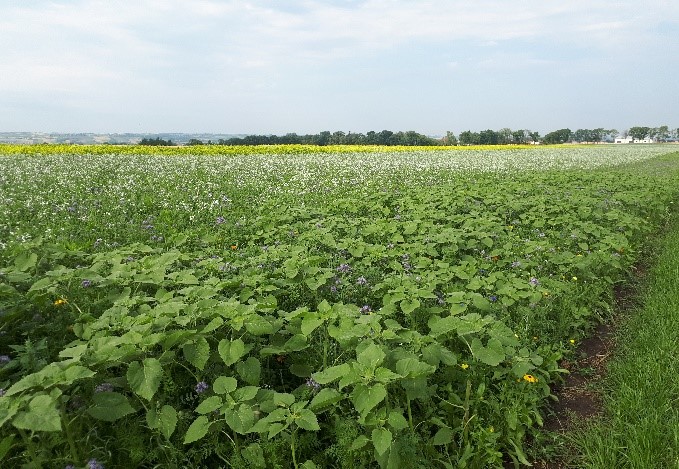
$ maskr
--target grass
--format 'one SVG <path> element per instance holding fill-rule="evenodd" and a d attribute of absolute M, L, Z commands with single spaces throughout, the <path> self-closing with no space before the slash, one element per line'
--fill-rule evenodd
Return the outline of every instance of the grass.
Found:
<path fill-rule="evenodd" d="M 679 468 L 679 220 L 676 216 L 659 249 L 660 255 L 652 271 L 640 310 L 627 320 L 619 332 L 619 356 L 611 363 L 606 383 L 606 416 L 571 436 L 580 454 L 576 467 L 607 468 Z"/>

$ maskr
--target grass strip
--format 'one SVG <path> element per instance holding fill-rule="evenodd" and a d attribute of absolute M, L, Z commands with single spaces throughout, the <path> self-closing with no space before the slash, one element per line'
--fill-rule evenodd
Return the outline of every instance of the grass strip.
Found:
<path fill-rule="evenodd" d="M 679 218 L 675 218 L 658 251 L 660 253 L 650 275 L 648 285 L 639 310 L 622 325 L 618 339 L 619 356 L 611 362 L 606 380 L 605 402 L 606 416 L 572 435 L 574 445 L 580 454 L 576 467 L 602 468 L 679 468 Z"/>

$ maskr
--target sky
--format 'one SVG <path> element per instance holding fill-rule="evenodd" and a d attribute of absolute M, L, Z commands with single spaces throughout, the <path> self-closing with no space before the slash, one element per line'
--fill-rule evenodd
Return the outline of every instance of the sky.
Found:
<path fill-rule="evenodd" d="M 125 133 L 129 132 L 203 132 L 245 134 L 317 133 L 325 130 L 364 133 L 371 130 L 414 131 L 429 135 L 506 128 L 546 132 L 563 128 L 627 129 L 632 126 L 679 126 L 679 2 L 675 0 L 343 0 L 267 0 L 257 1 L 177 0 L 83 1 L 1 0 L 0 5 L 0 131 Z"/>

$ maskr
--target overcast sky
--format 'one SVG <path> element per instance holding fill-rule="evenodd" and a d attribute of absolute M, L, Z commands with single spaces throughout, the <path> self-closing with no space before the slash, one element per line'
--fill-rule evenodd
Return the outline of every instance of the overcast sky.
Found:
<path fill-rule="evenodd" d="M 507 127 L 545 132 L 561 128 L 626 128 L 636 125 L 679 127 L 679 0 L 432 0 L 234 1 L 200 0 L 69 1 L 1 0 L 0 5 L 0 131 L 119 132 L 317 133 L 321 131 L 413 130 L 430 135 Z"/>

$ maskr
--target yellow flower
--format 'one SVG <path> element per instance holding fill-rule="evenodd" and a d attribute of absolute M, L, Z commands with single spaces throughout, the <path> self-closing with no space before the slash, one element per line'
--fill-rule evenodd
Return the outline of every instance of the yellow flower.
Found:
<path fill-rule="evenodd" d="M 577 281 L 578 280 L 576 276 L 573 276 L 572 279 L 573 281 Z"/>
<path fill-rule="evenodd" d="M 237 250 L 238 246 L 237 248 L 237 245 L 231 245 L 231 250 Z"/>
<path fill-rule="evenodd" d="M 59 306 L 65 304 L 69 303 L 68 302 L 65 298 L 60 298 L 55 301 L 54 302 L 54 306 Z"/>
<path fill-rule="evenodd" d="M 573 339 L 571 339 L 569 340 L 570 344 L 575 344 L 575 340 Z"/>
<path fill-rule="evenodd" d="M 534 383 L 538 382 L 538 378 L 534 377 L 534 376 L 529 374 L 525 374 L 523 377 L 524 380 L 530 383 Z"/>
<path fill-rule="evenodd" d="M 469 368 L 469 365 L 467 363 L 462 363 L 460 366 L 463 370 L 467 370 L 465 369 Z"/>

